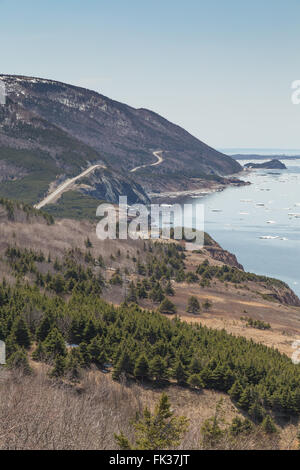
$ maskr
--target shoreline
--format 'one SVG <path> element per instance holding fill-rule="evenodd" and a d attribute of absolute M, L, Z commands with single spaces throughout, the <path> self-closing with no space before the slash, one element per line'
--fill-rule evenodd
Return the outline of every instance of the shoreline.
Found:
<path fill-rule="evenodd" d="M 148 192 L 147 194 L 151 201 L 157 203 L 167 203 L 171 202 L 175 203 L 190 197 L 191 198 L 203 197 L 210 194 L 223 191 L 229 187 L 235 187 L 246 186 L 252 184 L 251 182 L 231 178 L 233 179 L 229 179 L 228 183 L 215 183 L 203 187 L 198 189 L 190 189 L 182 191 L 167 191 L 158 193 L 154 192 Z"/>

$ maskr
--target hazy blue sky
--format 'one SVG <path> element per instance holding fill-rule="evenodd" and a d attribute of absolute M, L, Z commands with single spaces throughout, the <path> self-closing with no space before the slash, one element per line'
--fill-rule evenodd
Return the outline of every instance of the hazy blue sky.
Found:
<path fill-rule="evenodd" d="M 147 107 L 184 127 L 190 132 L 214 147 L 251 147 L 300 148 L 300 107 L 291 103 L 291 82 L 300 78 L 300 0 L 294 0 L 62 0 L 0 0 L 0 53 L 1 73 L 20 74 L 50 78 L 90 88 L 110 97 L 137 107 Z"/>

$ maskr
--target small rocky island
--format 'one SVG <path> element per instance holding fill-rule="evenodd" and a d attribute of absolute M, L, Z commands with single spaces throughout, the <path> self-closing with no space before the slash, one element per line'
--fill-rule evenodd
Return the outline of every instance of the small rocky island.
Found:
<path fill-rule="evenodd" d="M 287 168 L 280 160 L 276 159 L 272 159 L 272 160 L 262 163 L 251 163 L 251 162 L 244 165 L 245 168 L 258 169 L 262 168 L 263 169 L 287 169 Z"/>

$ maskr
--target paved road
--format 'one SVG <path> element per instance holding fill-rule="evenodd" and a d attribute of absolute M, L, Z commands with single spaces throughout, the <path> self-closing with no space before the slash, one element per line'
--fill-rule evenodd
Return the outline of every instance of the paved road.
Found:
<path fill-rule="evenodd" d="M 100 164 L 97 164 L 92 166 L 85 170 L 74 178 L 70 178 L 66 180 L 61 184 L 51 193 L 47 196 L 40 202 L 34 206 L 36 209 L 40 209 L 44 206 L 50 203 L 61 193 L 67 189 L 68 187 L 79 179 L 87 175 L 93 171 L 97 168 L 106 168 L 105 166 Z"/>
<path fill-rule="evenodd" d="M 157 159 L 158 160 L 154 163 L 150 164 L 146 164 L 139 166 L 135 167 L 134 169 L 130 170 L 131 173 L 136 171 L 141 168 L 145 168 L 151 166 L 155 166 L 161 164 L 163 161 L 162 155 L 163 151 L 157 151 L 153 152 L 153 154 Z"/>
<path fill-rule="evenodd" d="M 106 166 L 99 164 L 97 164 L 92 166 L 85 170 L 74 178 L 70 178 L 66 180 L 61 184 L 51 193 L 47 196 L 40 202 L 33 206 L 37 209 L 40 209 L 46 205 L 50 203 L 59 195 L 63 192 L 71 185 L 79 179 L 87 175 L 93 171 L 97 168 L 106 168 Z M 156 163 L 147 164 L 140 166 L 138 166 L 129 171 L 132 173 L 138 170 L 138 169 L 161 164 L 163 161 L 162 155 L 163 151 L 156 151 L 152 153 L 157 159 Z"/>

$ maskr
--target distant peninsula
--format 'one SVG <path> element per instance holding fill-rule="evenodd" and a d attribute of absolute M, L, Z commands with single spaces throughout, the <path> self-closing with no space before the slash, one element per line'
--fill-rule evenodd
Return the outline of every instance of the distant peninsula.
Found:
<path fill-rule="evenodd" d="M 287 169 L 287 167 L 281 161 L 277 159 L 274 159 L 269 161 L 261 163 L 253 163 L 251 162 L 244 165 L 245 168 L 260 169 L 260 168 L 267 169 Z"/>

